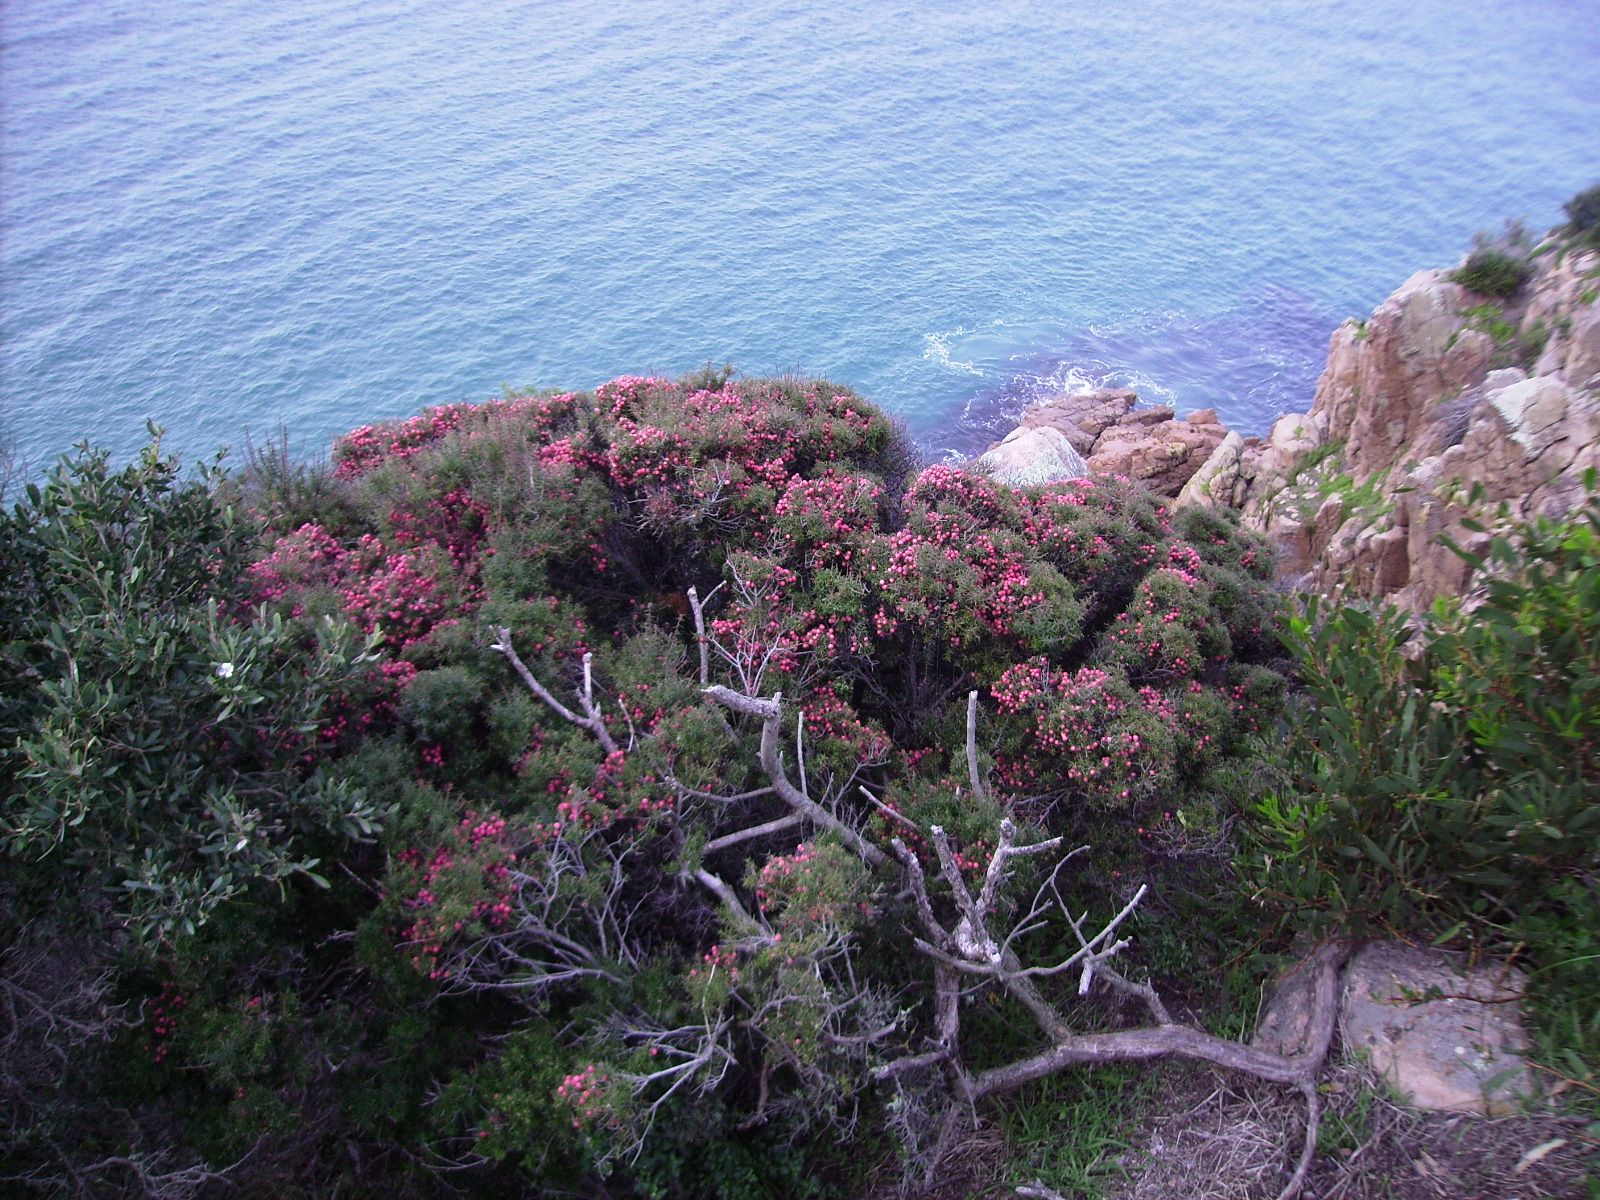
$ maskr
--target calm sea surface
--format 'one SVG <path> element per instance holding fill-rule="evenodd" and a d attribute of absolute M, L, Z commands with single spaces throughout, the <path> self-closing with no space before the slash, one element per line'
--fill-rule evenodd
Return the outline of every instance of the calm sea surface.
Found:
<path fill-rule="evenodd" d="M 677 373 L 716 359 L 750 373 L 797 370 L 844 381 L 903 416 L 932 452 L 971 450 L 1039 392 L 1114 380 L 1184 408 L 1214 405 L 1246 432 L 1308 402 L 1332 327 L 1368 309 L 1416 268 L 1455 261 L 1477 230 L 1519 214 L 1541 229 L 1560 219 L 1560 202 L 1600 177 L 1600 7 L 1591 0 L 1287 0 L 792 4 L 318 0 L 9 0 L 0 9 L 0 230 L 0 431 L 35 469 L 82 437 L 132 454 L 148 417 L 170 427 L 169 443 L 190 456 L 286 425 L 297 451 L 314 454 L 347 427 L 517 385 L 585 387 L 619 373 Z"/>

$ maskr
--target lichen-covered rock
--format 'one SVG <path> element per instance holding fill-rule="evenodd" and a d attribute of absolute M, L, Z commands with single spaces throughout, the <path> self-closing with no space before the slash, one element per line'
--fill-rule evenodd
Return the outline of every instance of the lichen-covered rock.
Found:
<path fill-rule="evenodd" d="M 1376 1073 L 1392 1085 L 1404 1101 L 1419 1108 L 1499 1114 L 1535 1093 L 1535 1081 L 1523 1056 L 1527 1043 L 1518 1005 L 1526 980 L 1514 967 L 1495 965 L 1466 966 L 1448 952 L 1380 942 L 1360 950 L 1346 970 L 1338 1028 L 1346 1054 L 1364 1056 Z"/>

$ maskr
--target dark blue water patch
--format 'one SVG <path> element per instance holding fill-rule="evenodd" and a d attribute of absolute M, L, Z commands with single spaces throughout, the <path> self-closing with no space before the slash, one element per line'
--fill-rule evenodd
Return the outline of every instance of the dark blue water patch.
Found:
<path fill-rule="evenodd" d="M 1027 406 L 1108 386 L 1134 388 L 1144 404 L 1170 404 L 1181 417 L 1196 409 L 1215 408 L 1223 419 L 1237 424 L 1240 414 L 1297 412 L 1308 409 L 1336 319 L 1304 294 L 1268 284 L 1225 312 L 1197 317 L 1174 310 L 1126 314 L 1110 321 L 1031 323 L 1018 330 L 1005 324 L 929 338 L 929 352 L 952 372 L 968 372 L 976 382 L 957 419 L 928 434 L 928 447 L 935 458 L 972 455 L 1011 428 Z"/>

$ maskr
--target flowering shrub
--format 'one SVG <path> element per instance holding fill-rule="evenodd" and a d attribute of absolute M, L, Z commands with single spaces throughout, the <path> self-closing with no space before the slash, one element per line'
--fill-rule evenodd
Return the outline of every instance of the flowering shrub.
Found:
<path fill-rule="evenodd" d="M 566 1076 L 556 1090 L 556 1098 L 572 1110 L 572 1124 L 575 1129 L 606 1123 L 615 1119 L 611 1109 L 611 1080 L 609 1075 L 592 1062 L 580 1070 Z"/>
<path fill-rule="evenodd" d="M 628 376 L 588 392 L 515 396 L 355 430 L 335 447 L 333 478 L 297 513 L 286 491 L 254 556 L 244 538 L 219 622 L 266 607 L 261 646 L 210 637 L 189 679 L 230 717 L 257 712 L 257 694 L 301 720 L 242 724 L 252 747 L 287 764 L 263 786 L 298 785 L 298 807 L 220 806 L 192 853 L 314 835 L 319 854 L 342 836 L 381 839 L 340 855 L 328 905 L 302 904 L 277 932 L 309 972 L 268 987 L 243 948 L 207 967 L 218 1045 L 252 1068 L 185 1050 L 185 1063 L 239 1115 L 314 1094 L 338 1137 L 405 1140 L 413 1163 L 451 1162 L 464 1180 L 503 1181 L 520 1170 L 535 1188 L 586 1190 L 660 1191 L 691 1162 L 719 1181 L 726 1161 L 782 1191 L 834 1143 L 848 1148 L 894 1124 L 872 1073 L 887 1053 L 927 1044 L 932 1016 L 905 933 L 911 914 L 895 841 L 922 867 L 941 915 L 957 903 L 946 868 L 980 889 L 1003 823 L 1078 843 L 1107 829 L 1128 873 L 1203 838 L 1193 813 L 1224 820 L 1214 781 L 1239 753 L 1241 733 L 1275 703 L 1273 603 L 1254 544 L 1226 523 L 1179 517 L 1123 481 L 1079 480 L 1021 492 L 950 465 L 915 471 L 890 421 L 847 390 L 814 380 L 747 381 L 710 371 L 683 381 Z M 299 673 L 307 646 L 367 631 L 373 660 Z M 780 728 L 706 698 L 719 685 L 752 704 L 782 694 Z M 965 752 L 967 692 L 978 692 L 973 784 Z M 1070 944 L 1071 930 L 1050 914 L 1028 943 Z M 317 1066 L 299 1083 L 270 1065 L 300 1053 Z M 200 727 L 196 744 L 214 753 L 217 728 Z M 382 834 L 366 796 L 385 798 Z"/>
<path fill-rule="evenodd" d="M 821 925 L 847 929 L 858 925 L 872 914 L 867 875 L 859 860 L 844 847 L 830 843 L 801 843 L 788 855 L 775 854 L 757 869 L 748 883 L 764 913 L 773 921 L 780 934 L 792 936 Z"/>
<path fill-rule="evenodd" d="M 401 905 L 412 918 L 398 938 L 413 968 L 434 980 L 448 979 L 452 971 L 448 961 L 450 947 L 484 930 L 500 930 L 512 922 L 514 891 L 511 875 L 516 857 L 505 818 L 468 811 L 449 836 L 429 853 L 411 846 L 396 856 L 410 882 Z"/>
<path fill-rule="evenodd" d="M 1015 791 L 1029 792 L 1060 790 L 1097 803 L 1127 805 L 1171 791 L 1175 783 L 1175 740 L 1172 725 L 1173 711 L 1165 694 L 1152 690 L 1137 694 L 1125 680 L 1100 669 L 1086 667 L 1071 673 L 1053 671 L 1037 659 L 1008 670 L 993 691 L 1001 712 L 1028 715 L 1032 724 L 1031 753 L 1002 759 L 1001 776 Z"/>
<path fill-rule="evenodd" d="M 379 632 L 402 648 L 424 640 L 434 626 L 472 606 L 476 595 L 475 587 L 451 585 L 453 552 L 428 543 L 410 552 L 390 553 L 376 536 L 364 533 L 350 545 L 342 545 L 320 526 L 306 525 L 276 541 L 269 555 L 250 566 L 254 603 L 274 605 L 291 617 L 326 609 L 318 597 L 333 597 L 341 612 L 369 634 Z"/>

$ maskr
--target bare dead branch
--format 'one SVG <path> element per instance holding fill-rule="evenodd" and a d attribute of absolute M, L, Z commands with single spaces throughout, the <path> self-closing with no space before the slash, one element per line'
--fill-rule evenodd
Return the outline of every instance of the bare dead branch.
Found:
<path fill-rule="evenodd" d="M 710 854 L 752 840 L 782 832 L 804 823 L 807 818 L 804 814 L 793 812 L 785 816 L 760 824 L 717 837 L 706 842 L 701 849 L 701 854 Z M 772 789 L 763 789 L 765 793 Z"/>
<path fill-rule="evenodd" d="M 981 803 L 987 804 L 990 799 L 981 779 L 977 755 L 976 738 L 978 691 L 975 689 L 968 692 L 966 727 L 966 755 L 973 798 Z"/>
<path fill-rule="evenodd" d="M 920 836 L 923 831 L 915 822 L 884 802 L 863 784 L 857 788 L 863 796 L 877 809 L 887 817 L 902 824 Z"/>
<path fill-rule="evenodd" d="M 583 688 L 578 697 L 584 711 L 581 716 L 559 701 L 537 678 L 514 650 L 509 628 L 502 627 L 495 630 L 497 640 L 490 645 L 490 649 L 505 655 L 529 689 L 559 716 L 593 734 L 608 754 L 616 753 L 619 748 L 606 726 L 593 699 L 592 654 L 586 653 L 583 658 Z"/>
<path fill-rule="evenodd" d="M 953 948 L 951 936 L 935 918 L 927 892 L 925 878 L 920 862 L 900 838 L 893 838 L 890 845 L 905 867 L 908 886 L 912 894 L 919 918 L 928 934 L 934 938 L 940 948 Z"/>
<path fill-rule="evenodd" d="M 703 868 L 698 868 L 693 873 L 693 877 L 733 913 L 742 926 L 758 927 L 758 922 L 750 916 L 731 887 L 719 877 Z"/>
<path fill-rule="evenodd" d="M 819 805 L 789 779 L 782 763 L 778 747 L 782 712 L 782 694 L 776 692 L 769 701 L 748 696 L 719 685 L 714 685 L 703 690 L 703 694 L 732 711 L 759 718 L 762 722 L 759 756 L 761 767 L 781 800 L 813 823 L 836 833 L 844 843 L 870 866 L 881 867 L 888 864 L 887 856 L 852 827 Z"/>
<path fill-rule="evenodd" d="M 709 646 L 705 623 L 704 610 L 705 606 L 724 585 L 724 581 L 717 584 L 702 601 L 695 586 L 690 586 L 686 593 L 694 620 L 699 658 L 699 681 L 702 686 L 709 685 Z"/>

